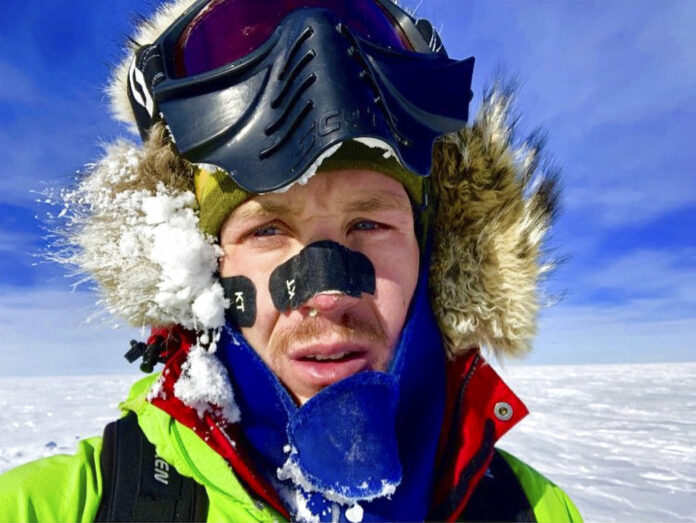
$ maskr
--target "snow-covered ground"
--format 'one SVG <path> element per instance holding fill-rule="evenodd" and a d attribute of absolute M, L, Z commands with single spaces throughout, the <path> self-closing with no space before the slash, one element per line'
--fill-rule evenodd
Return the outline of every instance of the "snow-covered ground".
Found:
<path fill-rule="evenodd" d="M 587 521 L 696 521 L 696 363 L 670 364 L 555 366 L 514 367 L 501 374 L 528 406 L 532 414 L 501 440 L 500 446 L 522 458 L 565 489 L 574 501 Z"/>
<path fill-rule="evenodd" d="M 696 521 L 696 363 L 672 364 L 508 367 L 502 374 L 527 404 L 533 413 L 501 441 L 500 445 L 525 460 L 564 488 L 574 500 L 587 521 Z M 101 433 L 103 426 L 117 415 L 116 406 L 134 380 L 132 376 L 62 377 L 0 378 L 0 472 L 35 458 L 73 450 L 78 439 Z"/>

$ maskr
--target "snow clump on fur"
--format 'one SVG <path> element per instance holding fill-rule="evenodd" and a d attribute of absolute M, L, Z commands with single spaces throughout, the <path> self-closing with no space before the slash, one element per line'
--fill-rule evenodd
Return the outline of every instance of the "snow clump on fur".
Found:
<path fill-rule="evenodd" d="M 63 192 L 64 209 L 61 214 L 68 219 L 64 240 L 69 247 L 56 256 L 56 260 L 77 267 L 77 273 L 93 277 L 100 285 L 107 309 L 135 326 L 179 324 L 186 328 L 199 331 L 217 328 L 224 324 L 224 310 L 228 303 L 215 273 L 221 250 L 214 240 L 199 230 L 195 196 L 185 183 L 165 178 L 182 169 L 172 169 L 170 164 L 176 160 L 167 156 L 166 147 L 160 146 L 141 149 L 123 140 L 108 147 L 104 159 L 91 167 L 87 175 L 74 189 Z M 158 177 L 156 171 L 169 174 Z"/>

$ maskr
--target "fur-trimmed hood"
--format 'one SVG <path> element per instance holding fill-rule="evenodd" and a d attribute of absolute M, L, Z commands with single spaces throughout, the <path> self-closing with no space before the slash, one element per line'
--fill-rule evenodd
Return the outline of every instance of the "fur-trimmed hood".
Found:
<path fill-rule="evenodd" d="M 436 211 L 431 219 L 433 245 L 430 273 L 431 302 L 449 353 L 454 356 L 473 347 L 484 346 L 502 357 L 526 353 L 535 333 L 540 300 L 539 281 L 550 265 L 544 261 L 543 241 L 555 212 L 558 189 L 555 175 L 540 160 L 542 140 L 535 138 L 519 144 L 513 135 L 512 90 L 498 85 L 485 94 L 477 117 L 462 131 L 444 136 L 435 144 L 431 180 Z M 136 326 L 179 324 L 198 331 L 221 325 L 225 318 L 219 312 L 226 301 L 214 274 L 220 250 L 213 239 L 198 231 L 192 165 L 178 155 L 164 127 L 158 123 L 143 146 L 122 140 L 107 147 L 103 158 L 93 165 L 76 189 L 64 193 L 68 223 L 65 239 L 77 248 L 60 257 L 99 282 L 106 308 Z M 180 0 L 166 5 L 138 27 L 121 63 L 115 68 L 107 89 L 114 118 L 135 127 L 126 88 L 129 65 L 136 45 L 150 43 L 194 1 Z M 185 246 L 185 256 L 163 251 L 172 245 Z"/>

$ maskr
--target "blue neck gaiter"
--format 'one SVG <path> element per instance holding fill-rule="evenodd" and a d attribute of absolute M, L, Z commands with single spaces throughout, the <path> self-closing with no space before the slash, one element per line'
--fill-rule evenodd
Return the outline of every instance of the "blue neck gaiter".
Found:
<path fill-rule="evenodd" d="M 361 372 L 325 388 L 300 407 L 296 406 L 286 389 L 236 329 L 227 326 L 219 342 L 217 354 L 228 370 L 241 414 L 241 429 L 253 450 L 257 466 L 277 488 L 294 520 L 349 521 L 423 520 L 426 516 L 432 492 L 434 458 L 443 416 L 445 389 L 445 355 L 439 332 L 428 299 L 426 270 L 422 269 L 407 321 L 395 350 L 395 356 L 387 372 Z"/>

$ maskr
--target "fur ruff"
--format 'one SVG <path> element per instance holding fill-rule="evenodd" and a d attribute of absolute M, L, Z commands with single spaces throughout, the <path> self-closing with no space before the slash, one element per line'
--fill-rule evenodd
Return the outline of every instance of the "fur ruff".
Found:
<path fill-rule="evenodd" d="M 513 89 L 498 85 L 487 92 L 474 122 L 461 131 L 444 137 L 435 144 L 431 179 L 436 209 L 431 225 L 434 234 L 430 276 L 431 302 L 449 354 L 454 357 L 472 348 L 487 347 L 499 357 L 524 355 L 530 348 L 540 305 L 539 284 L 542 277 L 553 264 L 544 262 L 543 241 L 555 213 L 559 190 L 555 173 L 540 161 L 543 140 L 536 134 L 526 144 L 516 145 L 512 109 Z M 80 248 L 80 256 L 71 260 L 100 283 L 109 307 L 136 325 L 176 323 L 176 318 L 150 313 L 161 310 L 153 306 L 158 266 L 152 263 L 135 266 L 122 259 L 101 267 L 103 246 L 115 241 L 116 228 L 104 225 L 79 227 L 68 234 L 68 240 Z M 132 182 L 141 189 L 153 192 L 158 182 L 184 191 L 192 189 L 191 164 L 175 155 L 164 128 L 159 127 L 137 156 L 138 162 L 132 162 L 132 146 L 117 144 L 108 148 L 105 156 L 87 178 L 99 176 L 99 166 L 116 162 L 133 171 Z M 127 71 L 136 44 L 150 43 L 191 4 L 193 0 L 178 0 L 161 8 L 153 17 L 138 28 L 121 64 L 116 67 L 107 88 L 114 117 L 136 129 L 126 90 Z M 111 192 L 115 199 L 123 188 L 113 187 Z M 121 292 L 124 281 L 129 292 Z M 134 305 L 133 296 L 140 296 Z"/>
<path fill-rule="evenodd" d="M 483 346 L 493 350 L 497 356 L 519 356 L 527 352 L 535 334 L 539 300 L 538 289 L 541 276 L 554 265 L 543 261 L 542 243 L 557 209 L 559 191 L 556 172 L 547 165 L 544 170 L 539 168 L 544 140 L 537 135 L 515 150 L 514 143 L 514 123 L 511 115 L 512 89 L 498 85 L 485 94 L 481 108 L 472 125 L 459 132 L 443 137 L 434 149 L 432 180 L 437 207 L 433 230 L 434 236 L 430 275 L 431 297 L 434 311 L 450 354 L 455 355 L 471 347 Z"/>
<path fill-rule="evenodd" d="M 153 128 L 147 143 L 142 148 L 121 139 L 106 148 L 105 156 L 92 166 L 75 188 L 62 194 L 65 207 L 62 214 L 68 221 L 60 236 L 63 247 L 52 259 L 78 268 L 77 272 L 95 280 L 102 294 L 102 302 L 110 312 L 136 326 L 178 324 L 192 330 L 203 330 L 220 326 L 224 321 L 221 311 L 226 303 L 222 289 L 215 275 L 221 248 L 200 230 L 193 185 L 193 169 L 191 164 L 175 153 L 164 126 L 160 124 Z M 186 251 L 175 252 L 185 245 Z"/>

